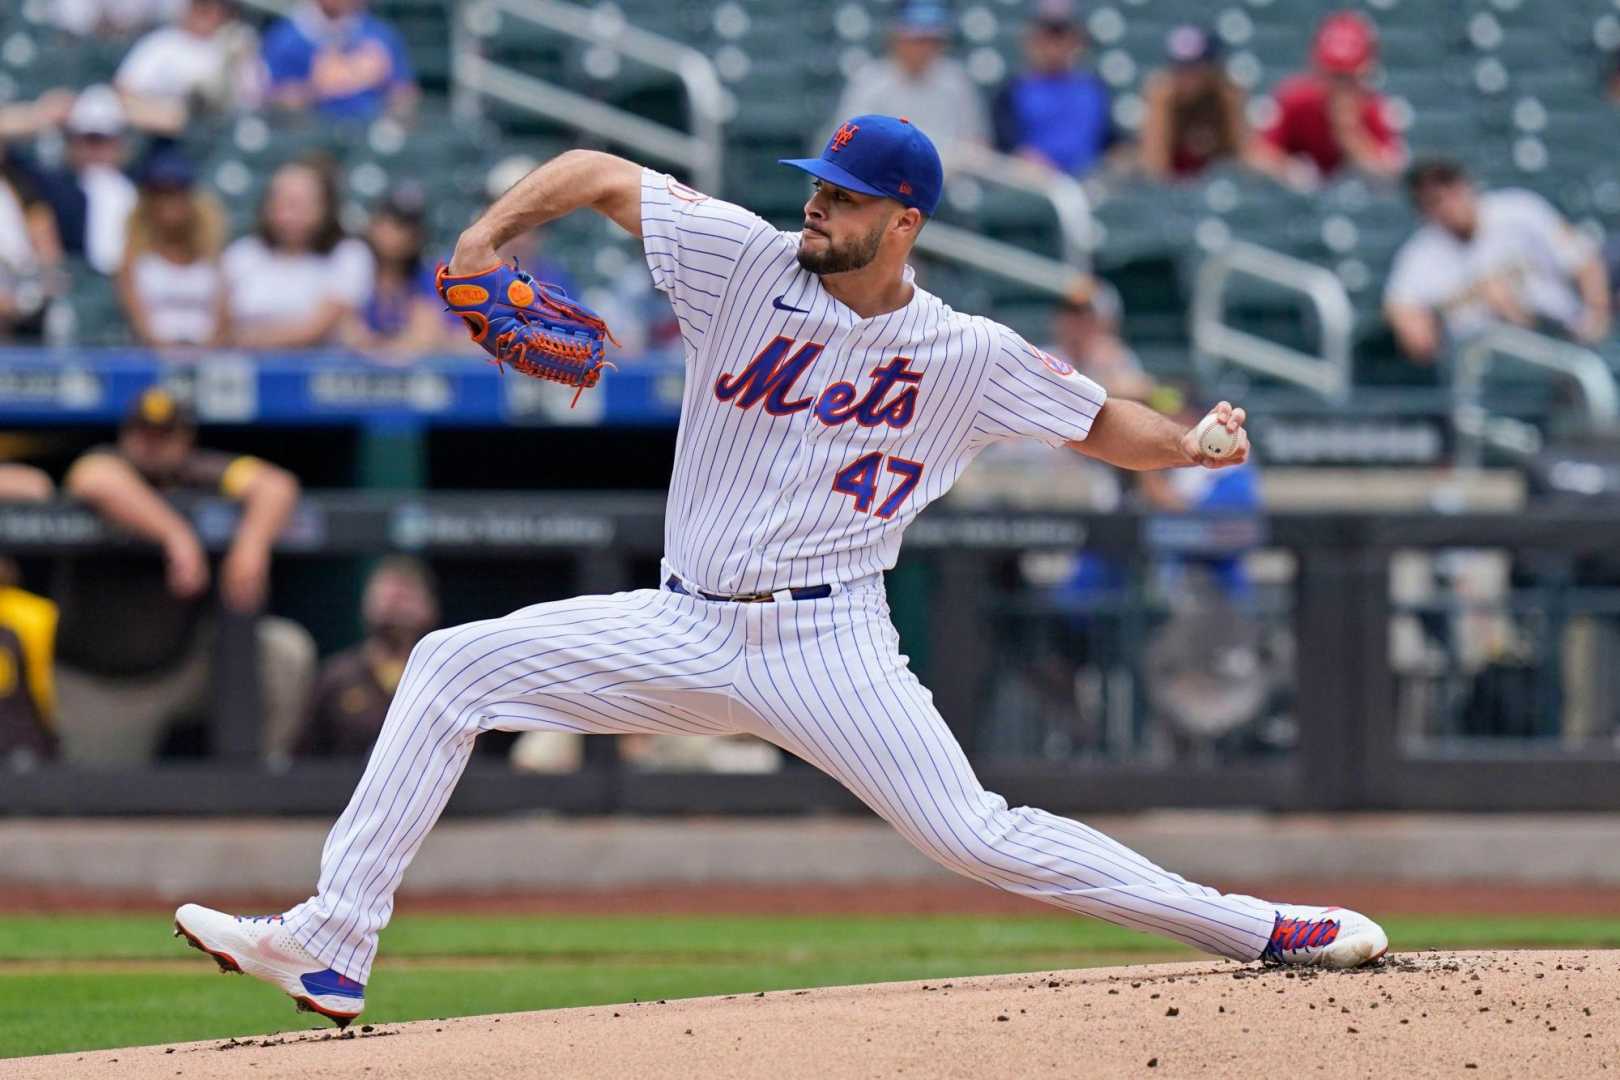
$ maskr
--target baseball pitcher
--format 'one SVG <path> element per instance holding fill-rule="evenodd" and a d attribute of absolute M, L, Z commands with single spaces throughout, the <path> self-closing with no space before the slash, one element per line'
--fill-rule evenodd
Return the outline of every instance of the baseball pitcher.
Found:
<path fill-rule="evenodd" d="M 903 655 L 888 613 L 882 574 L 894 565 L 905 526 L 954 482 L 979 451 L 1001 440 L 1032 439 L 1124 468 L 1225 467 L 1245 460 L 1244 412 L 1223 402 L 1213 413 L 1237 441 L 1233 452 L 1211 459 L 1192 432 L 1142 406 L 1119 399 L 991 319 L 955 311 L 915 284 L 906 260 L 940 198 L 943 170 L 932 142 L 904 118 L 863 114 L 840 125 L 819 157 L 781 162 L 813 177 L 800 231 L 779 231 L 754 214 L 614 155 L 574 149 L 532 171 L 464 232 L 439 281 L 441 294 L 500 363 L 584 389 L 601 377 L 606 327 L 580 304 L 498 261 L 495 251 L 518 234 L 579 209 L 596 210 L 642 241 L 654 284 L 670 297 L 681 328 L 687 372 L 659 587 L 529 606 L 507 616 L 433 632 L 415 647 L 357 790 L 326 841 L 316 894 L 284 914 L 244 918 L 188 903 L 176 912 L 176 930 L 227 968 L 258 976 L 342 1026 L 362 1012 L 366 982 L 402 876 L 451 794 L 482 731 L 755 734 L 825 770 L 934 861 L 985 884 L 1242 961 L 1357 967 L 1383 955 L 1387 937 L 1376 923 L 1352 911 L 1275 903 L 1194 884 L 1076 821 L 1008 803 L 984 788 Z"/>

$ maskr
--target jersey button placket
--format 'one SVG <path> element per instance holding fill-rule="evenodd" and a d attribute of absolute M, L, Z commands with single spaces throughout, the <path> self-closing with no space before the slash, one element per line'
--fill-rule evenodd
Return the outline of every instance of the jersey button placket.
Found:
<path fill-rule="evenodd" d="M 848 364 L 846 346 L 860 331 L 860 322 L 839 327 L 828 339 L 816 366 L 825 372 L 809 408 L 794 416 L 794 422 L 800 424 L 799 472 L 786 487 L 786 491 L 815 492 L 816 447 L 833 429 L 823 424 L 816 414 L 816 407 L 829 386 L 842 381 L 842 364 Z M 789 521 L 802 517 L 805 508 L 790 499 L 779 499 L 755 549 L 760 556 L 775 542 L 783 542 L 780 534 Z M 803 493 L 800 497 L 814 497 Z"/>
<path fill-rule="evenodd" d="M 856 327 L 846 324 L 830 335 L 816 366 L 832 373 L 822 377 L 812 399 L 812 406 L 790 417 L 790 422 L 799 425 L 798 471 L 793 478 L 784 480 L 783 494 L 813 490 L 813 473 L 817 466 L 815 448 L 824 427 L 816 415 L 816 407 L 827 386 L 838 381 L 834 367 Z M 757 562 L 763 564 L 766 560 L 765 552 L 774 544 L 780 542 L 779 534 L 791 518 L 803 511 L 791 498 L 777 499 L 773 512 L 763 526 L 753 550 Z"/>

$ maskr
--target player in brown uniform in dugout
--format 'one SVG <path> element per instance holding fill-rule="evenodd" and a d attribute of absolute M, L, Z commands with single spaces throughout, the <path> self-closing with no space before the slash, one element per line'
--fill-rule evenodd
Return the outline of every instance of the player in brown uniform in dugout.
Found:
<path fill-rule="evenodd" d="M 135 765 L 151 760 L 174 720 L 207 709 L 214 642 L 209 560 L 191 524 L 164 496 L 182 492 L 223 495 L 242 504 L 235 534 L 218 567 L 218 598 L 230 611 L 261 613 L 267 596 L 272 545 L 288 521 L 299 497 L 299 483 L 289 472 L 257 458 L 197 448 L 195 421 L 188 407 L 167 390 L 153 387 L 139 397 L 124 421 L 116 445 L 93 448 L 73 463 L 64 481 L 65 493 L 87 504 L 106 520 L 161 547 L 161 559 L 134 552 L 70 559 L 56 591 L 61 610 L 57 687 L 62 755 L 71 762 L 97 766 Z M 283 756 L 298 732 L 314 671 L 316 646 L 306 630 L 286 619 L 262 615 L 256 625 L 264 709 L 263 750 L 268 757 Z"/>
<path fill-rule="evenodd" d="M 380 561 L 367 580 L 362 602 L 365 637 L 360 643 L 329 658 L 322 667 L 311 698 L 307 720 L 295 750 L 299 757 L 361 756 L 368 753 L 381 727 L 413 646 L 439 624 L 439 606 L 434 578 L 426 566 L 412 557 L 394 555 Z"/>
<path fill-rule="evenodd" d="M 20 588 L 21 572 L 11 558 L 0 555 L 0 773 L 26 770 L 56 755 L 53 658 L 58 612 L 54 602 Z M 37 468 L 10 461 L 0 463 L 0 502 L 41 502 L 51 499 L 56 491 L 49 476 Z M 12 449 L 9 439 L 0 438 L 0 455 Z"/>

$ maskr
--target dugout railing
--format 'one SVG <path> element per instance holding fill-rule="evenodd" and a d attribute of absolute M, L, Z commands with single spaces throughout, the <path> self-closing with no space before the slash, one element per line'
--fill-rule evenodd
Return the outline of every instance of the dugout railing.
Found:
<path fill-rule="evenodd" d="M 1286 553 L 1291 565 L 1295 738 L 1286 753 L 1213 760 L 1170 758 L 977 759 L 981 779 L 1012 801 L 1080 812 L 1173 806 L 1316 810 L 1586 811 L 1620 809 L 1620 742 L 1610 735 L 1573 744 L 1565 738 L 1413 741 L 1397 724 L 1397 673 L 1391 659 L 1391 564 L 1396 552 L 1494 549 L 1537 567 L 1570 567 L 1620 550 L 1620 512 L 1551 508 L 1511 515 L 1286 514 L 1231 517 L 964 511 L 935 506 L 907 534 L 900 571 L 928 629 L 928 681 L 942 714 L 970 747 L 992 653 L 986 619 L 1009 568 L 1031 553 L 1086 550 L 1130 558 L 1263 550 Z M 320 492 L 307 495 L 279 548 L 282 561 L 411 552 L 425 557 L 512 563 L 565 561 L 574 592 L 649 586 L 646 568 L 662 548 L 660 497 Z M 226 619 L 217 662 L 213 758 L 110 773 L 53 765 L 0 774 L 0 812 L 12 814 L 333 814 L 345 803 L 362 761 L 299 763 L 278 771 L 260 764 L 250 626 Z M 533 776 L 476 757 L 450 808 L 456 813 L 783 813 L 856 810 L 854 798 L 808 767 L 761 776 L 630 772 L 612 752 L 596 751 L 577 774 Z M 131 545 L 81 508 L 65 504 L 0 506 L 0 552 L 61 560 Z M 235 520 L 230 504 L 204 499 L 186 507 L 206 544 L 219 551 Z M 1620 626 L 1620 605 L 1599 588 L 1580 601 L 1591 616 Z"/>

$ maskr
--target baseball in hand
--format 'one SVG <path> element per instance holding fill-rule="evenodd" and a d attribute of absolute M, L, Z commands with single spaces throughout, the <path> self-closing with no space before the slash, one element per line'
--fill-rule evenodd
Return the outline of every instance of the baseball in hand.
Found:
<path fill-rule="evenodd" d="M 1237 445 L 1237 436 L 1229 430 L 1216 413 L 1210 412 L 1197 426 L 1194 433 L 1198 445 L 1203 454 L 1212 459 L 1224 458 L 1233 452 Z"/>

